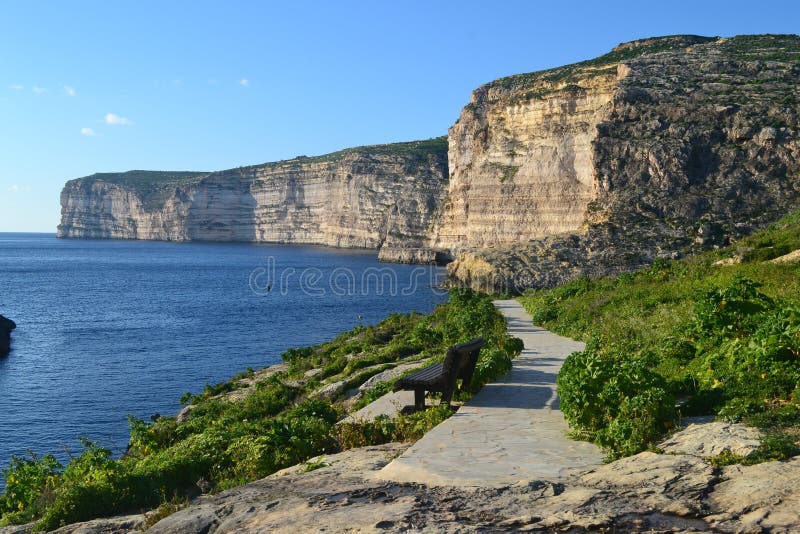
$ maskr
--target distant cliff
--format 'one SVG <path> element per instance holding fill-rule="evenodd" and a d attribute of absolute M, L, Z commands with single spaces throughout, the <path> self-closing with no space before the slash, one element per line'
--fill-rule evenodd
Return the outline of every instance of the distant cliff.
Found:
<path fill-rule="evenodd" d="M 531 287 L 551 286 L 581 276 L 598 276 L 631 270 L 661 258 L 676 258 L 700 249 L 722 245 L 762 227 L 800 205 L 800 107 L 800 37 L 762 35 L 725 39 L 685 36 L 648 39 L 625 44 L 596 59 L 547 71 L 503 78 L 478 88 L 450 131 L 448 196 L 432 242 L 460 255 L 448 268 L 454 280 L 477 288 L 519 291 Z"/>
<path fill-rule="evenodd" d="M 349 149 L 327 156 L 304 158 L 214 173 L 132 173 L 97 175 L 69 182 L 62 193 L 61 237 L 262 241 L 374 248 L 385 261 L 426 262 L 455 258 L 448 268 L 453 282 L 482 289 L 520 291 L 526 288 L 549 286 L 582 276 L 599 276 L 631 270 L 662 258 L 674 258 L 741 238 L 800 205 L 800 36 L 757 35 L 722 38 L 679 36 L 646 39 L 620 45 L 604 56 L 568 66 L 499 79 L 476 89 L 446 139 Z"/>
<path fill-rule="evenodd" d="M 58 231 L 58 237 L 134 239 L 181 241 L 198 240 L 319 244 L 339 247 L 380 249 L 381 258 L 388 260 L 432 261 L 435 254 L 419 250 L 425 244 L 432 218 L 439 208 L 446 192 L 447 168 L 447 142 L 444 137 L 425 141 L 353 148 L 320 157 L 307 157 L 211 173 L 130 171 L 125 173 L 97 174 L 68 182 L 61 195 L 62 219 Z"/>

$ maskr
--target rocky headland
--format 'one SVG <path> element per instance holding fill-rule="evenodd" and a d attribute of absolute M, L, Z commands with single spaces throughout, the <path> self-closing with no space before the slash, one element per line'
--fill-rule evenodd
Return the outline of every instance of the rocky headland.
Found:
<path fill-rule="evenodd" d="M 59 237 L 188 241 L 228 241 L 308 244 L 379 250 L 381 258 L 390 261 L 430 263 L 437 259 L 434 251 L 420 249 L 426 243 L 428 229 L 444 198 L 447 178 L 447 144 L 444 137 L 425 141 L 353 148 L 318 157 L 299 157 L 289 160 L 210 173 L 139 171 L 97 174 L 68 182 L 61 195 L 62 219 L 58 231 Z"/>
<path fill-rule="evenodd" d="M 11 338 L 11 333 L 16 327 L 16 323 L 13 321 L 1 315 L 0 316 L 0 356 L 4 356 L 8 354 L 10 350 Z"/>
<path fill-rule="evenodd" d="M 604 56 L 568 66 L 499 79 L 478 88 L 445 139 L 350 149 L 337 153 L 210 173 L 134 172 L 96 175 L 67 182 L 62 195 L 61 237 L 302 243 L 377 249 L 383 261 L 430 263 L 457 260 L 448 267 L 453 282 L 483 289 L 520 291 L 526 288 L 550 286 L 582 276 L 599 276 L 632 270 L 662 258 L 675 258 L 730 242 L 759 229 L 800 204 L 800 147 L 798 118 L 800 90 L 800 37 L 793 35 L 748 35 L 729 38 L 678 36 L 648 39 L 622 44 Z"/>

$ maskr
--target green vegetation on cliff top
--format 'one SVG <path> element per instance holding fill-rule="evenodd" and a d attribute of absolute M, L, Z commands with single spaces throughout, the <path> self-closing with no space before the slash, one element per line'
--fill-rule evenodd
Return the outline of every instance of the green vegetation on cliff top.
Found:
<path fill-rule="evenodd" d="M 156 171 L 132 170 L 130 171 L 115 173 L 96 173 L 81 179 L 86 180 L 105 182 L 138 188 L 149 188 L 155 186 L 174 186 L 197 182 L 208 175 L 208 172 L 174 171 Z"/>
<path fill-rule="evenodd" d="M 621 44 L 608 53 L 593 59 L 549 69 L 514 75 L 498 79 L 486 84 L 481 88 L 501 87 L 512 90 L 523 90 L 539 82 L 560 83 L 574 82 L 584 77 L 600 74 L 611 74 L 607 66 L 648 55 L 668 51 L 684 49 L 691 46 L 713 43 L 723 52 L 737 58 L 750 60 L 763 58 L 765 60 L 798 60 L 797 54 L 800 50 L 800 36 L 794 35 L 743 35 L 725 39 L 692 35 L 678 35 L 643 39 Z"/>
<path fill-rule="evenodd" d="M 507 336 L 505 319 L 493 306 L 490 299 L 467 290 L 453 290 L 449 301 L 427 316 L 418 314 L 394 315 L 374 326 L 356 328 L 320 345 L 287 351 L 283 357 L 287 368 L 271 374 L 248 371 L 226 383 L 206 387 L 203 393 L 183 397 L 193 407 L 182 423 L 171 417 L 155 417 L 153 423 L 130 417 L 131 438 L 125 457 L 115 460 L 108 448 L 83 440 L 84 450 L 64 466 L 52 456 L 13 457 L 10 466 L 2 471 L 7 486 L 4 494 L 0 495 L 0 525 L 23 523 L 38 519 L 37 529 L 51 530 L 63 525 L 100 516 L 137 512 L 162 505 L 173 509 L 201 492 L 214 492 L 251 481 L 322 454 L 362 445 L 416 439 L 451 414 L 447 407 L 437 407 L 413 414 L 361 424 L 335 424 L 349 408 L 342 393 L 327 401 L 313 393 L 326 384 L 345 381 L 347 388 L 355 388 L 379 372 L 400 362 L 442 359 L 447 346 L 481 335 L 486 339 L 471 383 L 462 385 L 463 396 L 479 390 L 484 383 L 510 369 L 510 360 L 521 351 L 521 341 Z M 367 400 L 391 389 L 393 381 L 375 386 L 367 395 Z M 309 369 L 319 369 L 315 374 L 305 374 Z M 240 393 L 238 400 L 227 395 Z"/>
<path fill-rule="evenodd" d="M 684 416 L 709 415 L 754 424 L 766 430 L 768 446 L 756 456 L 761 459 L 782 458 L 800 452 L 796 444 L 800 434 L 800 263 L 772 263 L 768 261 L 800 248 L 800 211 L 725 249 L 674 262 L 658 262 L 648 268 L 614 278 L 583 279 L 549 290 L 531 291 L 520 299 L 536 322 L 561 334 L 587 341 L 587 350 L 569 356 L 557 378 L 562 408 L 573 430 L 604 447 L 612 457 L 632 454 L 651 446 Z"/>
<path fill-rule="evenodd" d="M 337 161 L 349 155 L 383 156 L 397 156 L 406 157 L 416 160 L 425 160 L 431 155 L 446 157 L 448 148 L 447 135 L 425 140 L 376 145 L 369 145 L 349 148 L 324 155 L 310 157 L 306 156 L 301 156 L 288 160 L 265 164 L 273 166 L 290 163 L 315 163 L 333 161 Z"/>
<path fill-rule="evenodd" d="M 265 167 L 272 168 L 295 165 L 334 162 L 351 155 L 374 156 L 391 156 L 407 158 L 413 162 L 425 162 L 430 156 L 446 158 L 448 148 L 447 137 L 443 136 L 426 140 L 354 147 L 319 156 L 298 156 L 291 159 L 265 163 L 234 169 L 213 172 L 171 171 L 156 171 L 134 170 L 116 173 L 98 173 L 77 179 L 85 183 L 104 182 L 123 186 L 146 192 L 153 192 L 158 189 L 174 187 L 198 182 L 211 175 L 224 174 L 235 172 L 245 172 Z"/>

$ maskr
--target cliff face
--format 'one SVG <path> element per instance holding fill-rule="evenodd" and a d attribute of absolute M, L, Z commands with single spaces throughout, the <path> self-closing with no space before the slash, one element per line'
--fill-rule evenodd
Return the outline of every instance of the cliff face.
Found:
<path fill-rule="evenodd" d="M 592 144 L 597 135 L 596 125 L 610 113 L 616 87 L 617 69 L 592 70 L 581 86 L 538 80 L 522 92 L 509 83 L 492 83 L 473 92 L 472 99 L 450 131 L 449 167 L 451 172 L 448 198 L 433 240 L 434 244 L 455 252 L 467 248 L 478 248 L 500 243 L 517 242 L 556 233 L 578 229 L 584 221 L 586 206 L 596 196 Z"/>
<path fill-rule="evenodd" d="M 478 89 L 450 133 L 450 185 L 442 222 L 432 242 L 463 252 L 449 267 L 451 276 L 459 283 L 483 289 L 520 291 L 529 287 L 549 286 L 581 276 L 599 276 L 634 269 L 660 258 L 674 258 L 746 235 L 800 205 L 800 147 L 798 118 L 800 95 L 800 36 L 744 36 L 728 39 L 681 36 L 628 43 L 597 59 L 557 69 L 502 79 Z"/>
<path fill-rule="evenodd" d="M 425 259 L 416 250 L 426 243 L 428 228 L 444 197 L 447 173 L 446 141 L 442 138 L 428 141 L 351 149 L 321 157 L 296 159 L 212 173 L 166 173 L 135 171 L 118 174 L 96 175 L 68 182 L 62 193 L 62 219 L 58 235 L 62 237 L 172 240 L 239 241 L 316 244 L 353 248 L 381 248 L 381 257 L 388 260 Z"/>

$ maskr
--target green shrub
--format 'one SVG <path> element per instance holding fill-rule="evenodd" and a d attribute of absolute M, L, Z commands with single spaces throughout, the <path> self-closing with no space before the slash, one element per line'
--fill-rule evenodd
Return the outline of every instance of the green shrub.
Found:
<path fill-rule="evenodd" d="M 38 529 L 51 530 L 67 524 L 92 518 L 98 510 L 106 510 L 113 513 L 121 509 L 126 503 L 128 495 L 123 491 L 117 491 L 124 486 L 124 470 L 121 464 L 113 460 L 111 451 L 85 439 L 80 439 L 85 448 L 78 457 L 72 459 L 65 467 L 58 483 L 54 489 L 54 499 L 45 511 L 41 519 L 36 525 Z"/>
<path fill-rule="evenodd" d="M 59 483 L 63 467 L 51 454 L 39 457 L 31 453 L 29 459 L 12 455 L 10 465 L 2 471 L 5 482 L 5 492 L 0 498 L 0 515 L 3 519 L 0 525 L 23 523 L 28 522 L 40 515 L 52 500 L 52 492 Z"/>
<path fill-rule="evenodd" d="M 509 371 L 512 365 L 511 358 L 506 350 L 496 346 L 489 346 L 481 350 L 472 378 L 471 382 L 466 389 L 473 393 L 479 391 L 485 384 Z"/>
<path fill-rule="evenodd" d="M 667 384 L 663 377 L 652 370 L 652 361 L 645 359 L 631 359 L 624 348 L 614 344 L 592 343 L 585 351 L 573 353 L 565 360 L 557 380 L 562 411 L 572 427 L 585 433 L 606 449 L 612 457 L 636 453 L 646 448 L 651 441 L 664 433 L 671 417 L 674 400 L 667 390 Z"/>
<path fill-rule="evenodd" d="M 375 420 L 359 422 L 343 423 L 337 426 L 337 440 L 342 449 L 347 449 L 386 443 L 393 441 L 405 442 L 417 440 L 430 430 L 449 417 L 453 412 L 450 407 L 443 405 L 437 405 L 421 411 L 406 415 L 401 415 L 393 419 L 386 416 L 378 416 Z"/>
<path fill-rule="evenodd" d="M 771 299 L 757 290 L 761 285 L 754 281 L 744 278 L 736 278 L 726 286 L 709 290 L 697 300 L 695 305 L 694 322 L 695 328 L 699 334 L 708 336 L 715 340 L 720 337 L 735 335 L 741 336 L 747 333 L 752 325 L 751 317 L 771 307 L 773 303 Z"/>

